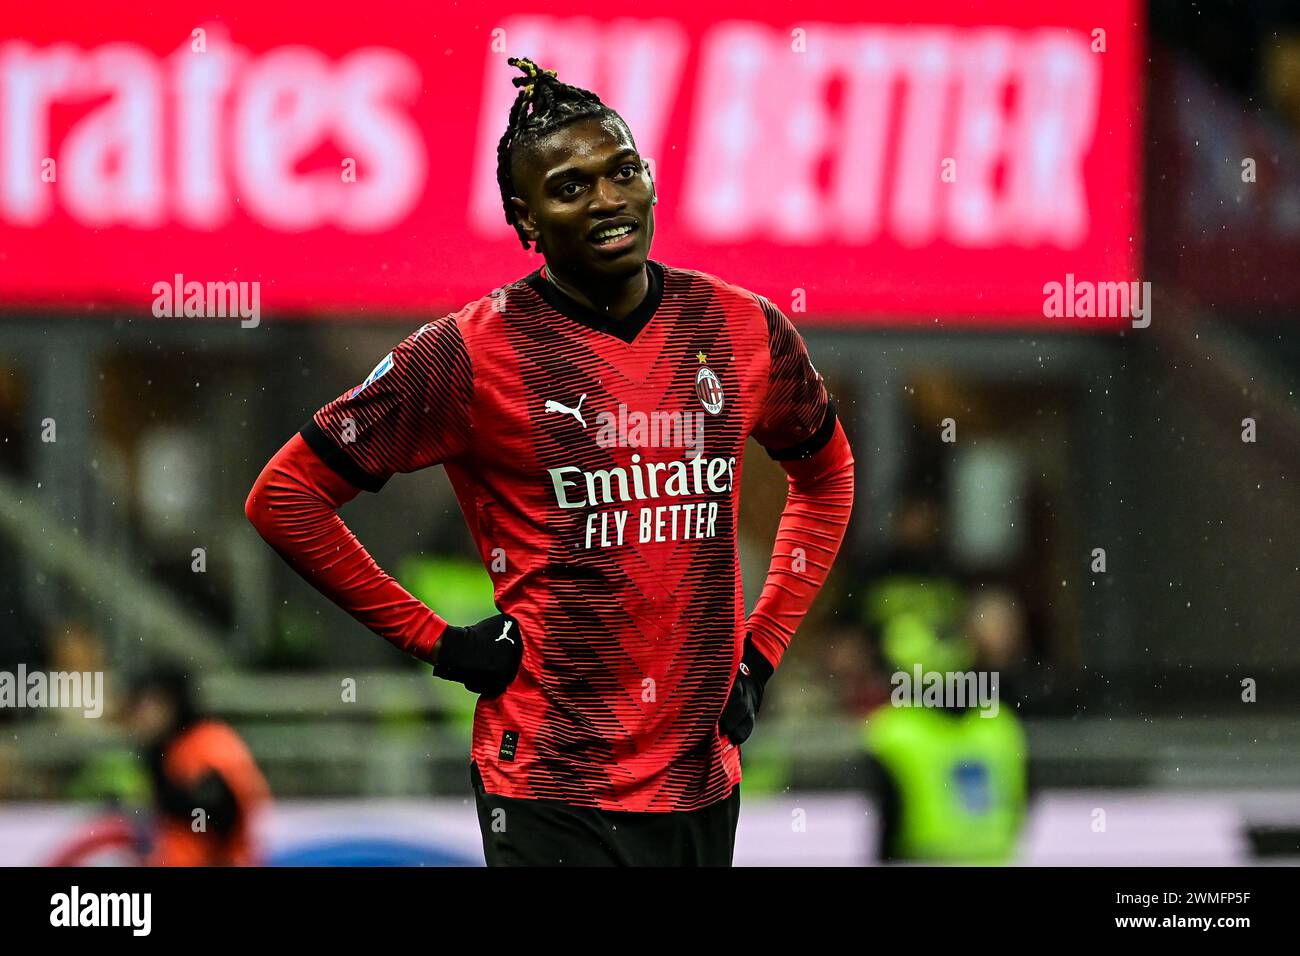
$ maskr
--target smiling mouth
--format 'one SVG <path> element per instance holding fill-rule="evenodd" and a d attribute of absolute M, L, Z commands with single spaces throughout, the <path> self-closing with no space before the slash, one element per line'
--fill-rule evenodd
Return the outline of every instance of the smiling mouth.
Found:
<path fill-rule="evenodd" d="M 613 226 L 606 229 L 599 230 L 588 241 L 598 248 L 617 248 L 628 243 L 639 230 L 639 225 L 635 223 L 624 223 L 617 226 Z"/>

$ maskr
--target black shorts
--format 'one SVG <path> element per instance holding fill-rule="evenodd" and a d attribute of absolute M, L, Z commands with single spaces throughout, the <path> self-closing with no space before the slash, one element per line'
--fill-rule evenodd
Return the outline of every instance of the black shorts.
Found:
<path fill-rule="evenodd" d="M 477 764 L 471 761 L 471 782 L 474 791 L 487 866 L 731 866 L 740 807 L 740 787 L 738 783 L 727 798 L 699 810 L 656 812 L 613 811 L 568 805 L 560 801 L 512 798 L 486 793 Z"/>

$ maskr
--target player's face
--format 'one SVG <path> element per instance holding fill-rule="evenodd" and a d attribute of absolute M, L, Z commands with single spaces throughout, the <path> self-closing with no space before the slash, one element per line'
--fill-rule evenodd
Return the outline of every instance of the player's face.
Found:
<path fill-rule="evenodd" d="M 654 227 L 652 200 L 654 187 L 645 163 L 621 123 L 608 117 L 577 122 L 547 137 L 519 161 L 514 180 L 517 188 L 526 195 L 515 201 L 519 222 L 529 239 L 539 243 L 548 263 L 566 275 L 603 279 L 633 275 L 642 269 L 649 253 Z M 598 232 L 617 226 L 630 227 L 631 232 L 602 241 L 596 238 Z"/>

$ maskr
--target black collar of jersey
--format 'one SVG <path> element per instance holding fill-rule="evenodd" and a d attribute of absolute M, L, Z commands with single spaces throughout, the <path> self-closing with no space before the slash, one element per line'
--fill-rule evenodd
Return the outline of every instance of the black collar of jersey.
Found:
<path fill-rule="evenodd" d="M 649 258 L 646 263 L 649 287 L 643 300 L 632 312 L 620 320 L 600 313 L 578 302 L 563 292 L 551 281 L 541 275 L 541 267 L 523 280 L 546 302 L 559 313 L 589 328 L 615 337 L 630 345 L 654 316 L 662 300 L 664 285 L 663 265 Z"/>

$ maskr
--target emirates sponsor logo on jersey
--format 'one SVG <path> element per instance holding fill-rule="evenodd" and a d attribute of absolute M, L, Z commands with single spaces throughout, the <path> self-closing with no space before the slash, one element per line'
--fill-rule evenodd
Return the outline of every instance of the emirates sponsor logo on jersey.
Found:
<path fill-rule="evenodd" d="M 677 460 L 666 462 L 642 462 L 641 455 L 633 453 L 630 468 L 618 467 L 585 471 L 575 465 L 549 469 L 558 505 L 563 510 L 666 497 L 681 497 L 728 493 L 733 489 L 735 456 L 707 458 L 701 455 L 689 460 Z"/>
<path fill-rule="evenodd" d="M 696 457 L 665 462 L 643 462 L 639 453 L 632 454 L 630 467 L 586 470 L 573 465 L 549 469 L 558 506 L 562 509 L 586 509 L 583 543 L 584 549 L 616 547 L 635 542 L 642 544 L 716 537 L 718 530 L 719 501 L 715 500 L 690 501 L 671 504 L 608 509 L 603 507 L 641 500 L 728 494 L 733 490 L 736 457 Z"/>

